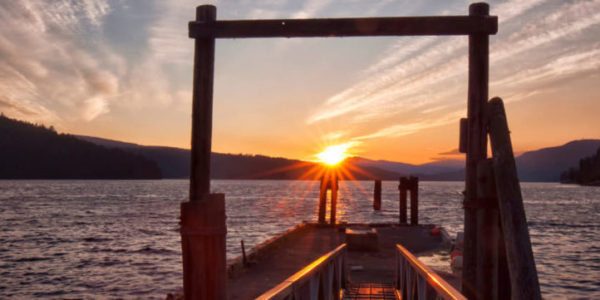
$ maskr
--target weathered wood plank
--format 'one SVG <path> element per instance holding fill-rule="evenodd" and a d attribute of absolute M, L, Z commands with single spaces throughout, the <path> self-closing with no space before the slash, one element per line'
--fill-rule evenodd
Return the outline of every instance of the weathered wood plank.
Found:
<path fill-rule="evenodd" d="M 360 36 L 395 36 L 418 35 L 466 35 L 478 33 L 483 34 L 496 34 L 498 26 L 497 17 L 493 16 L 484 16 L 473 15 L 469 16 L 438 16 L 404 17 L 358 18 L 323 19 L 285 19 L 263 20 L 224 20 L 213 22 L 194 21 L 189 23 L 189 38 L 259 38 L 282 37 L 337 37 Z"/>
<path fill-rule="evenodd" d="M 526 218 L 517 172 L 504 106 L 501 98 L 493 98 L 488 105 L 489 127 L 498 198 L 507 259 L 509 268 L 512 299 L 541 299 L 539 284 Z"/>

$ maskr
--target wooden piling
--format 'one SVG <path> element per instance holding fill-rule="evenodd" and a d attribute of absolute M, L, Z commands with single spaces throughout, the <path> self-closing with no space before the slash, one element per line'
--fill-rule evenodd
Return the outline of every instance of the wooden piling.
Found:
<path fill-rule="evenodd" d="M 411 225 L 418 225 L 418 177 L 414 177 L 412 175 L 409 179 L 410 185 L 410 201 L 411 205 L 410 209 L 411 221 Z"/>
<path fill-rule="evenodd" d="M 181 203 L 181 219 L 180 223 L 182 250 L 184 299 L 226 299 L 226 251 L 225 238 L 226 234 L 225 215 L 225 198 L 223 194 L 210 194 L 210 172 L 211 150 L 213 93 L 214 59 L 215 41 L 213 37 L 195 38 L 192 122 L 191 159 L 189 202 Z M 196 22 L 205 23 L 214 23 L 216 19 L 216 7 L 209 5 L 197 6 L 196 15 Z"/>
<path fill-rule="evenodd" d="M 510 277 L 512 299 L 541 299 L 541 295 L 528 228 L 516 167 L 504 106 L 501 98 L 493 98 L 488 105 L 490 140 L 492 147 L 493 161 L 499 206 L 500 217 L 504 239 Z"/>
<path fill-rule="evenodd" d="M 246 267 L 248 266 L 248 262 L 247 260 L 245 248 L 244 242 L 245 241 L 241 240 L 242 259 L 243 266 Z"/>
<path fill-rule="evenodd" d="M 374 210 L 381 210 L 381 199 L 382 183 L 380 179 L 374 181 L 374 191 L 373 206 Z"/>
<path fill-rule="evenodd" d="M 330 224 L 335 225 L 336 223 L 336 216 L 338 187 L 338 179 L 333 171 L 332 174 L 330 178 L 331 182 L 331 198 L 330 219 Z"/>
<path fill-rule="evenodd" d="M 465 210 L 464 225 L 464 245 L 462 279 L 462 292 L 468 299 L 479 299 L 478 292 L 480 287 L 476 286 L 477 262 L 477 241 L 482 242 L 485 237 L 479 236 L 476 229 L 477 219 L 475 208 L 479 203 L 477 196 L 477 164 L 487 156 L 487 139 L 485 127 L 485 114 L 484 110 L 488 95 L 488 89 L 489 37 L 487 33 L 474 33 L 469 35 L 468 107 L 467 111 L 468 119 L 465 180 L 466 190 L 464 205 Z M 489 16 L 489 5 L 485 3 L 475 3 L 469 6 L 469 16 L 485 17 Z"/>
<path fill-rule="evenodd" d="M 407 224 L 407 178 L 403 177 L 400 177 L 399 192 L 399 223 L 402 224 Z"/>
<path fill-rule="evenodd" d="M 225 238 L 226 234 L 225 213 L 225 199 L 224 194 L 210 194 L 202 201 L 181 202 L 181 220 L 180 224 L 182 248 L 184 299 L 226 299 L 226 251 Z"/>
<path fill-rule="evenodd" d="M 321 178 L 320 187 L 319 201 L 318 216 L 318 222 L 322 224 L 325 224 L 326 211 L 327 191 L 327 182 L 326 175 Z"/>

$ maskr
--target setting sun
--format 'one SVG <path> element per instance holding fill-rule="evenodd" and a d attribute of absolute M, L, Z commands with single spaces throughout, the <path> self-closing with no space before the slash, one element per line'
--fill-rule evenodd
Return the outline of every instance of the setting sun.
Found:
<path fill-rule="evenodd" d="M 329 146 L 323 151 L 317 154 L 316 157 L 322 162 L 328 165 L 332 166 L 337 164 L 341 162 L 345 159 L 350 156 L 347 151 L 351 144 L 347 143 L 346 144 L 342 144 Z"/>

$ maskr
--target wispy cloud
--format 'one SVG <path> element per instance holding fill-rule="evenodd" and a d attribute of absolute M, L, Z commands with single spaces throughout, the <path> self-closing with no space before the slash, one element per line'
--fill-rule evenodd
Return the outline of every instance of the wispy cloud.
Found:
<path fill-rule="evenodd" d="M 427 128 L 451 123 L 461 117 L 452 108 L 451 103 L 464 103 L 466 98 L 467 50 L 467 39 L 463 37 L 446 38 L 432 37 L 402 38 L 388 49 L 380 59 L 364 72 L 362 80 L 330 97 L 306 120 L 308 124 L 343 117 L 346 122 L 379 122 L 384 128 L 368 134 L 361 134 L 355 139 L 364 139 L 408 135 Z M 546 83 L 600 69 L 598 54 L 600 44 L 588 41 L 598 38 L 589 28 L 598 28 L 600 21 L 600 1 L 579 1 L 566 3 L 548 0 L 508 1 L 491 8 L 491 13 L 500 17 L 500 33 L 490 39 L 491 85 L 494 91 L 505 91 L 515 99 L 523 99 L 533 94 L 529 89 L 531 82 Z M 579 44 L 566 49 L 563 45 L 577 40 Z M 590 38 L 572 39 L 575 36 L 584 34 Z M 511 28 L 509 33 L 503 33 L 502 27 Z M 394 120 L 403 120 L 400 125 Z M 423 114 L 429 115 L 424 120 Z M 415 114 L 417 108 L 421 111 Z"/>
<path fill-rule="evenodd" d="M 318 12 L 326 7 L 330 4 L 331 4 L 332 0 L 309 0 L 303 5 L 302 9 L 299 10 L 295 12 L 291 15 L 291 18 L 307 18 L 314 17 Z"/>
<path fill-rule="evenodd" d="M 353 140 L 361 140 L 378 138 L 385 137 L 399 137 L 412 134 L 420 131 L 424 129 L 432 128 L 456 122 L 462 113 L 462 111 L 456 111 L 456 112 L 448 114 L 441 118 L 429 119 L 422 120 L 415 122 L 405 123 L 392 125 L 376 131 L 372 133 L 364 135 L 354 137 Z"/>
<path fill-rule="evenodd" d="M 69 1 L 13 1 L 3 3 L 0 9 L 0 92 L 5 102 L 11 105 L 5 110 L 25 119 L 49 120 L 56 121 L 59 115 L 77 116 L 79 111 L 88 111 L 95 106 L 95 113 L 79 114 L 83 119 L 92 119 L 100 114 L 108 111 L 107 97 L 115 94 L 118 89 L 118 82 L 110 67 L 106 66 L 84 50 L 88 42 L 77 35 L 83 30 L 90 32 L 97 30 L 102 19 L 110 10 L 106 1 L 81 1 L 74 4 Z M 99 104 L 104 108 L 98 111 Z M 95 98 L 93 103 L 88 99 Z"/>

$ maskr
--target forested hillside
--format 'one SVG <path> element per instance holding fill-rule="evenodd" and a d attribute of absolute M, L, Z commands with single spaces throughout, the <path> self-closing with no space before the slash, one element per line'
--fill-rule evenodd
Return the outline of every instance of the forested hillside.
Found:
<path fill-rule="evenodd" d="M 59 134 L 51 127 L 49 128 L 11 119 L 1 115 L 0 120 L 0 178 L 5 179 L 154 179 L 161 178 L 161 171 L 154 162 L 141 156 L 118 149 L 110 149 L 79 139 L 67 134 Z"/>
<path fill-rule="evenodd" d="M 600 185 L 600 148 L 598 148 L 596 154 L 589 157 L 584 158 L 580 160 L 578 168 L 571 168 L 561 174 L 561 182 L 566 183 L 575 183 L 587 185 Z"/>

